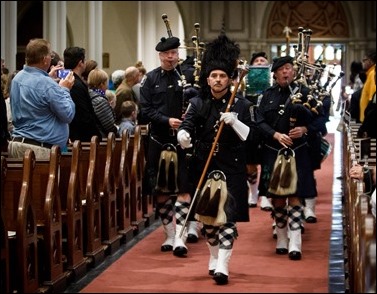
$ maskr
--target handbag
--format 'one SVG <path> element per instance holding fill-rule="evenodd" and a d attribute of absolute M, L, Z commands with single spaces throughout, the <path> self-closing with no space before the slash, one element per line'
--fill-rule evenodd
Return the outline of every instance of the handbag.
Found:
<path fill-rule="evenodd" d="M 282 196 L 286 196 L 295 194 L 297 190 L 297 178 L 298 180 L 296 165 L 295 153 L 293 149 L 289 148 L 284 148 L 279 150 L 278 155 L 275 161 L 272 176 L 270 180 L 269 185 L 268 192 L 275 195 Z"/>

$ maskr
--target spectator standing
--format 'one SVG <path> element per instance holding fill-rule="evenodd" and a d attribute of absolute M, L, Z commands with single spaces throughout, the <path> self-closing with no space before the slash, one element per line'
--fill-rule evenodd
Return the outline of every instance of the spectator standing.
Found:
<path fill-rule="evenodd" d="M 377 130 L 376 126 L 377 116 L 377 106 L 376 97 L 376 93 L 375 91 L 365 110 L 364 115 L 364 120 L 358 130 L 357 136 L 360 137 L 367 137 L 374 138 L 374 140 L 377 136 Z M 374 81 L 376 86 L 377 81 L 376 72 L 375 73 L 376 68 L 374 65 Z"/>
<path fill-rule="evenodd" d="M 26 149 L 30 148 L 35 152 L 36 158 L 49 158 L 50 153 L 50 149 L 54 144 L 59 145 L 61 149 L 65 148 L 67 144 L 69 136 L 69 124 L 75 116 L 75 105 L 71 98 L 69 91 L 73 85 L 75 78 L 72 72 L 64 79 L 60 80 L 59 84 L 54 81 L 47 73 L 51 63 L 52 53 L 50 44 L 47 40 L 41 39 L 33 39 L 27 44 L 25 55 L 26 64 L 22 70 L 16 74 L 12 81 L 10 93 L 11 99 L 11 108 L 14 128 L 12 133 L 13 137 L 8 146 L 9 157 L 15 157 L 22 158 Z"/>
<path fill-rule="evenodd" d="M 109 85 L 109 89 L 113 91 L 115 93 L 116 90 L 122 82 L 124 78 L 125 72 L 124 70 L 118 69 L 119 70 L 115 70 L 111 75 L 112 88 L 111 89 Z"/>
<path fill-rule="evenodd" d="M 97 68 L 98 67 L 98 63 L 94 60 L 86 60 L 85 63 L 85 69 L 83 73 L 82 74 L 83 81 L 87 84 L 88 84 L 88 78 L 89 74 L 92 70 Z"/>
<path fill-rule="evenodd" d="M 105 92 L 105 94 L 112 109 L 114 109 L 116 104 L 116 97 L 114 92 L 109 89 L 108 88 Z"/>
<path fill-rule="evenodd" d="M 1 119 L 0 117 L 1 126 L 0 133 L 1 131 L 0 137 L 1 141 L 0 142 L 0 148 L 1 152 L 6 152 L 8 147 L 8 142 L 10 139 L 10 134 L 8 130 L 8 124 L 7 109 L 5 101 L 3 94 L 3 92 L 1 92 L 1 99 L 0 103 L 1 110 L 0 108 L 1 114 Z"/>
<path fill-rule="evenodd" d="M 82 80 L 82 74 L 85 69 L 85 49 L 78 47 L 69 47 L 64 50 L 64 64 L 66 69 L 71 69 L 75 77 L 75 81 L 70 93 L 76 107 L 76 111 L 75 116 L 69 126 L 70 132 L 70 139 L 72 143 L 75 140 L 79 140 L 83 142 L 90 142 L 93 136 L 98 136 L 100 140 L 102 139 L 97 120 L 91 101 L 87 84 Z"/>
<path fill-rule="evenodd" d="M 8 78 L 6 84 L 4 92 L 5 101 L 7 110 L 8 128 L 9 133 L 12 134 L 14 126 L 13 125 L 13 120 L 11 110 L 10 100 L 10 95 L 11 83 L 15 76 L 19 71 L 20 70 L 15 70 Z"/>
<path fill-rule="evenodd" d="M 373 95 L 376 91 L 376 84 L 374 80 L 374 74 L 376 63 L 376 52 L 377 51 L 373 50 L 372 51 L 368 51 L 362 60 L 363 64 L 363 68 L 366 73 L 367 77 L 364 85 L 363 88 L 360 99 L 360 122 L 363 122 L 364 118 L 364 113 L 369 101 L 371 100 Z"/>
<path fill-rule="evenodd" d="M 349 110 L 352 119 L 353 119 L 358 123 L 360 123 L 360 101 L 364 82 L 365 84 L 366 79 L 366 75 L 364 71 L 363 71 L 359 73 L 359 78 L 362 83 L 362 87 L 354 91 L 351 95 Z"/>
<path fill-rule="evenodd" d="M 135 65 L 135 66 L 139 71 L 139 76 L 138 81 L 132 88 L 137 98 L 137 101 L 140 101 L 140 92 L 141 82 L 144 77 L 146 73 L 146 70 L 142 63 L 142 61 L 138 61 Z"/>
<path fill-rule="evenodd" d="M 108 75 L 105 71 L 101 69 L 95 68 L 89 72 L 88 79 L 89 94 L 90 96 L 94 111 L 96 115 L 99 129 L 103 138 L 107 138 L 108 133 L 112 132 L 117 136 L 117 128 L 115 125 L 115 115 L 106 95 L 106 91 L 108 86 Z"/>
<path fill-rule="evenodd" d="M 116 117 L 116 121 L 118 125 L 119 124 L 121 120 L 122 117 L 121 110 L 122 103 L 125 101 L 133 101 L 138 104 L 139 104 L 139 102 L 132 88 L 133 86 L 139 82 L 139 75 L 140 77 L 139 71 L 136 67 L 132 66 L 129 66 L 125 71 L 124 78 L 123 80 L 115 92 L 116 98 L 116 105 L 114 109 Z"/>

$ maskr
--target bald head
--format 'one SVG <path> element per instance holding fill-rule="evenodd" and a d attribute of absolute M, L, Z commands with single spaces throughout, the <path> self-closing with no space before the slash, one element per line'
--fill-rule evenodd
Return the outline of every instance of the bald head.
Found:
<path fill-rule="evenodd" d="M 126 68 L 124 76 L 127 84 L 132 86 L 138 83 L 139 81 L 139 72 L 138 68 L 134 66 L 129 66 L 131 67 Z"/>

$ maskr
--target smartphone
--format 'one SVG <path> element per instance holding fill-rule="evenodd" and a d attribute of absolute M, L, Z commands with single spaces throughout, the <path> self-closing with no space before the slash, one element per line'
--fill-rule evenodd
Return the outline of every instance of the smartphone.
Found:
<path fill-rule="evenodd" d="M 62 70 L 58 70 L 57 75 L 60 79 L 64 79 L 69 73 L 71 70 L 67 69 L 60 69 Z"/>

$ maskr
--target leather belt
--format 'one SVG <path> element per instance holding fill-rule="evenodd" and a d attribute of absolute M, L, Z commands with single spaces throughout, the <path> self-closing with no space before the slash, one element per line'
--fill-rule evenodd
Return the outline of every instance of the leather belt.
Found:
<path fill-rule="evenodd" d="M 27 138 L 19 137 L 13 137 L 12 141 L 26 143 L 24 144 L 29 144 L 42 147 L 51 149 L 53 145 L 53 144 L 39 142 L 35 140 Z"/>

